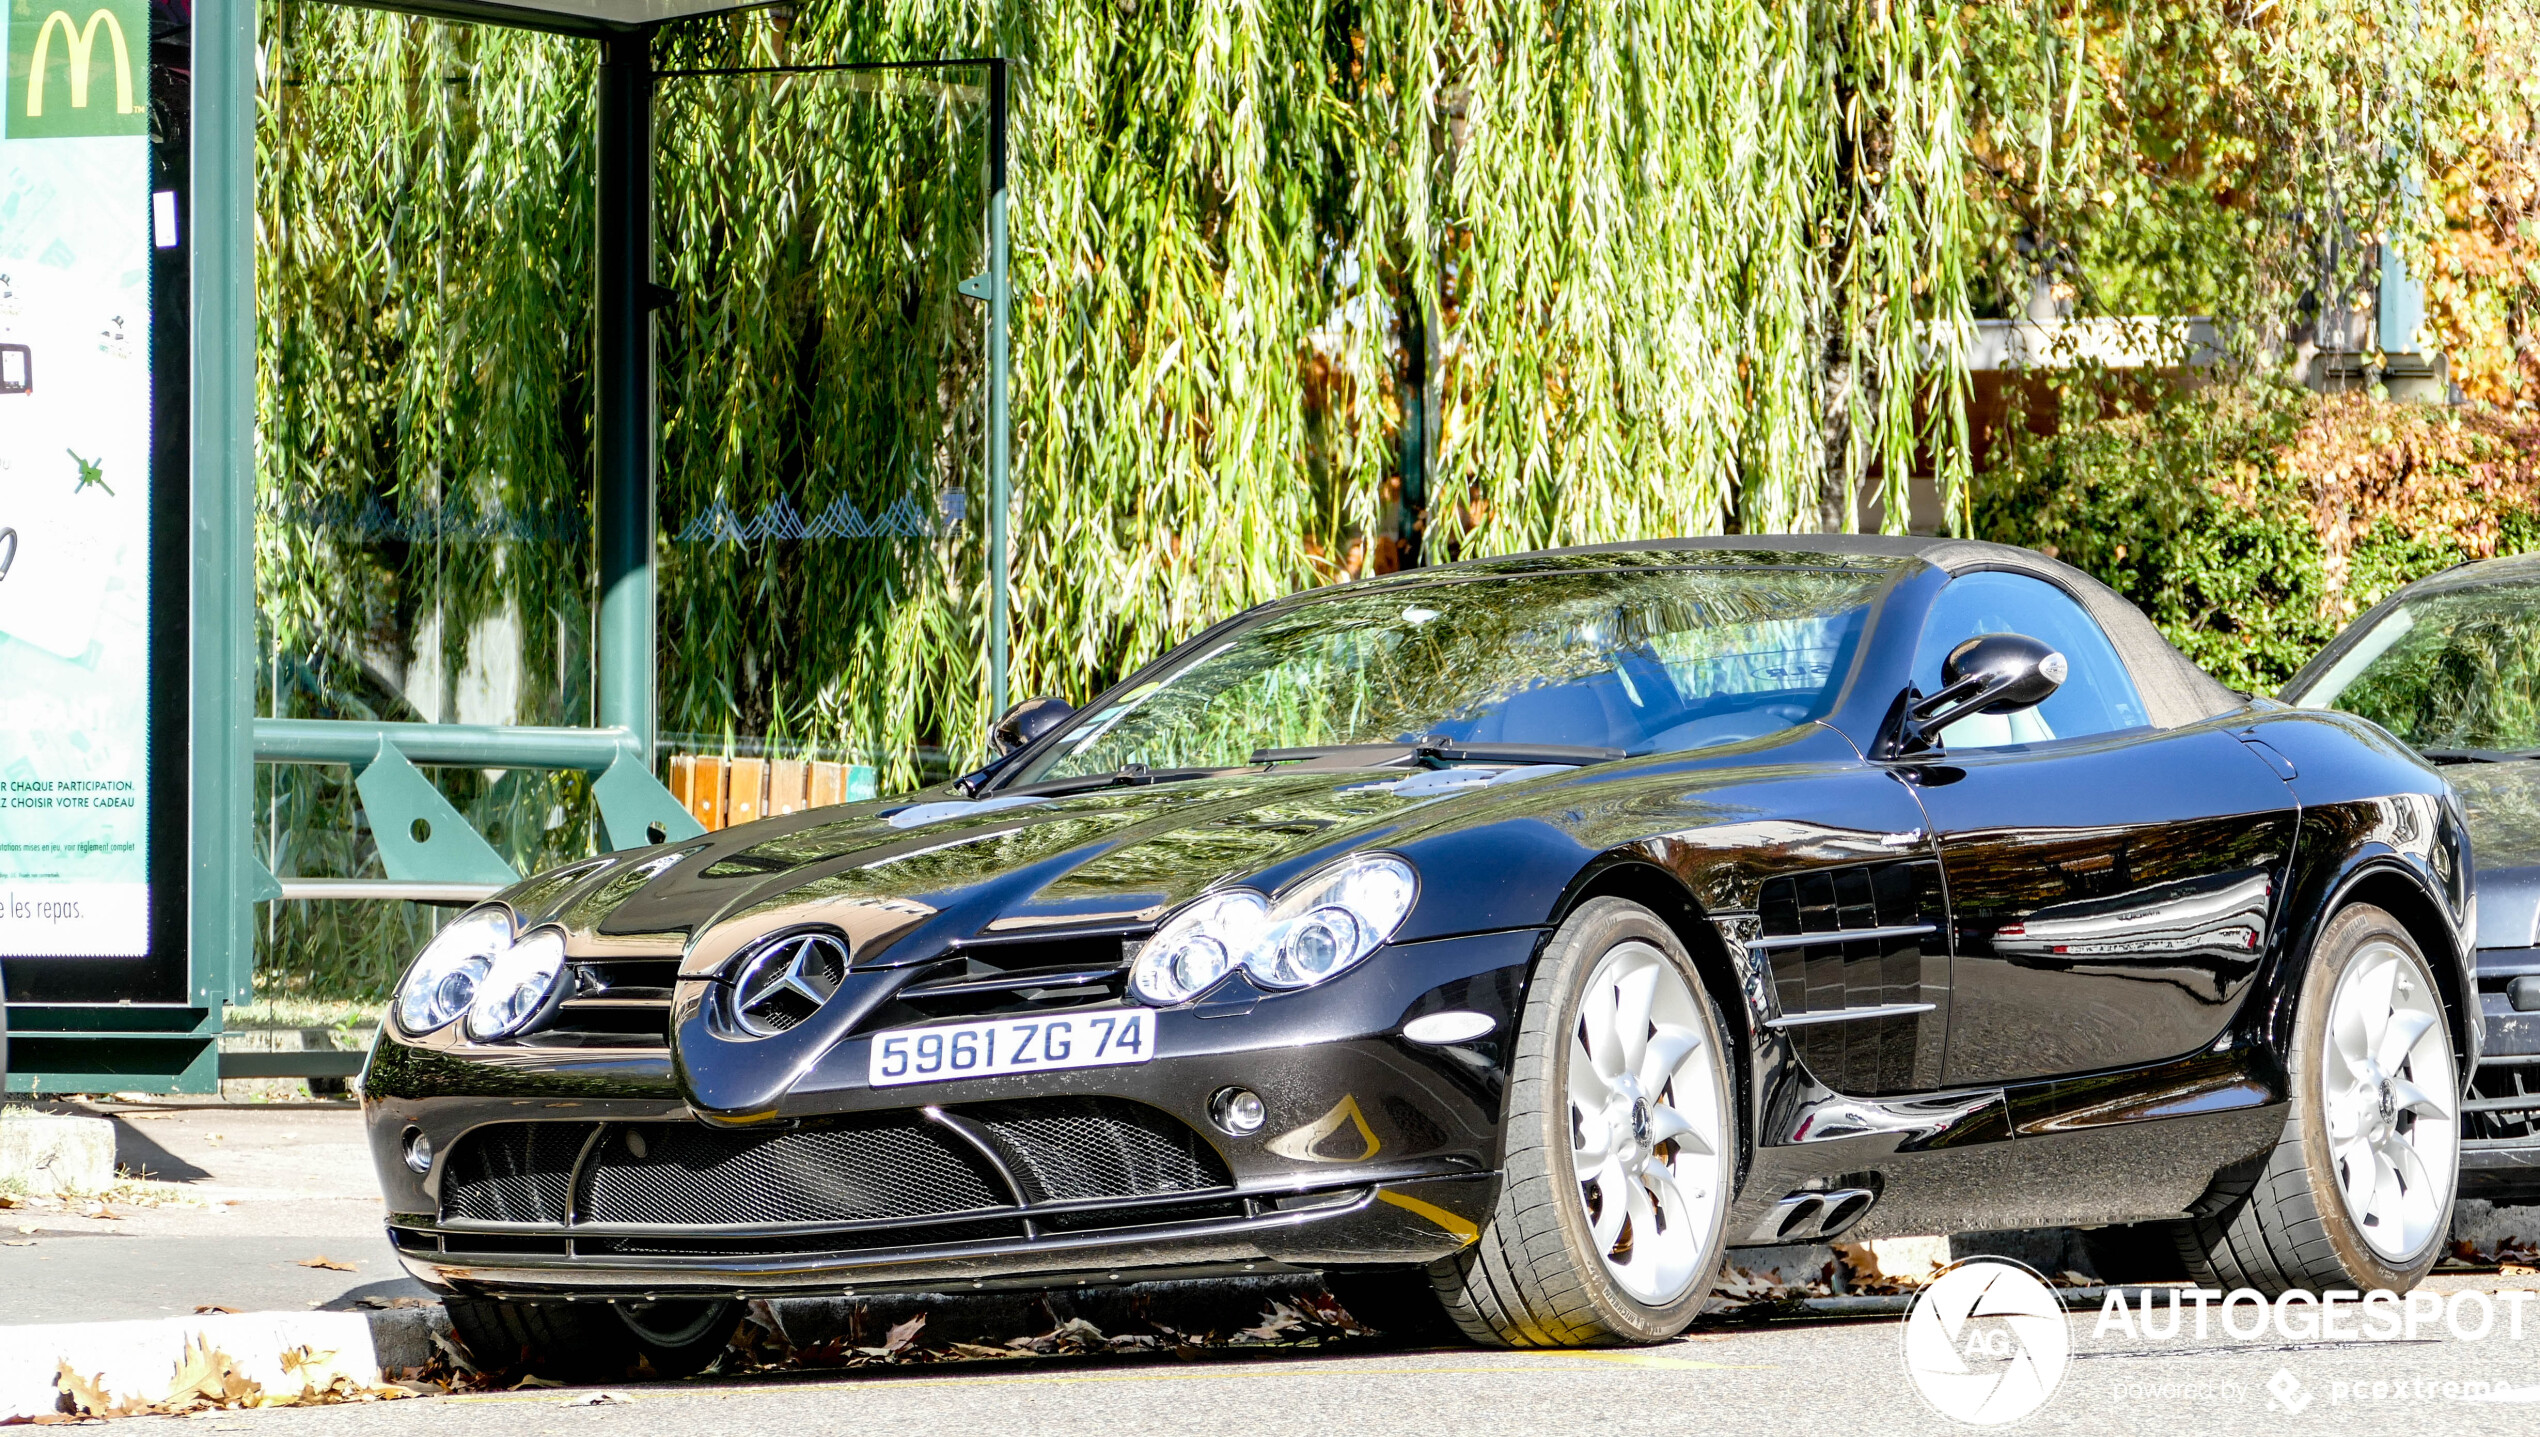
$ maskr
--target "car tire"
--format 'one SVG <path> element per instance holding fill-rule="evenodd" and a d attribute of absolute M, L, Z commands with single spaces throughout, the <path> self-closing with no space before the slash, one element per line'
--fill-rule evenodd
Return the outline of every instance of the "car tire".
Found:
<path fill-rule="evenodd" d="M 1649 910 L 1625 900 L 1599 897 L 1581 906 L 1552 936 L 1529 987 L 1504 1106 L 1502 1182 L 1494 1210 L 1467 1250 L 1433 1269 L 1436 1289 L 1460 1331 L 1478 1343 L 1513 1347 L 1575 1347 L 1659 1342 L 1680 1334 L 1700 1312 L 1719 1274 L 1740 1148 L 1725 1026 L 1681 940 Z M 1652 995 L 1636 1019 L 1626 1010 L 1643 981 Z M 1689 1041 L 1669 1068 L 1661 1054 Z M 1640 1057 L 1623 1062 L 1636 1037 Z M 1680 1119 L 1690 1130 L 1665 1137 Z M 1644 1081 L 1662 1067 L 1665 1081 Z"/>
<path fill-rule="evenodd" d="M 2446 1249 L 2457 1176 L 2460 1089 L 2451 1033 L 2438 983 L 2413 936 L 2385 910 L 2357 903 L 2333 916 L 2315 945 L 2299 996 L 2289 1062 L 2291 1111 L 2275 1147 L 2216 1188 L 2206 1211 L 2172 1227 L 2189 1276 L 2204 1287 L 2252 1289 L 2265 1295 L 2334 1289 L 2407 1291 L 2417 1285 Z M 2354 1179 L 2377 1154 L 2393 1173 L 2398 1198 L 2377 1182 L 2359 1199 Z M 2361 1047 L 2386 1077 L 2369 1103 L 2348 1052 Z M 2375 1007 L 2386 1007 L 2374 1042 L 2358 1043 Z M 2434 1019 L 2402 1048 L 2393 1029 L 2414 1028 L 2429 1011 Z M 2388 974 L 2387 1005 L 2366 990 Z"/>
<path fill-rule="evenodd" d="M 598 1302 L 578 1303 L 451 1298 L 444 1303 L 454 1331 L 480 1365 L 495 1368 L 523 1367 L 533 1374 L 568 1381 L 601 1381 L 624 1377 L 644 1363 L 656 1377 L 681 1378 L 702 1371 L 724 1352 L 739 1321 L 738 1304 L 722 1299 L 692 1299 L 626 1304 Z"/>

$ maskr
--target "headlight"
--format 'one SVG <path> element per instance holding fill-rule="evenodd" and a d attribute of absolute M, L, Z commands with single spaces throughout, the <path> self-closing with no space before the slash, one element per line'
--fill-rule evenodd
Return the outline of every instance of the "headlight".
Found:
<path fill-rule="evenodd" d="M 445 1027 L 468 1010 L 495 957 L 511 946 L 512 922 L 506 909 L 489 908 L 472 911 L 446 926 L 435 936 L 410 968 L 399 988 L 395 1005 L 398 1026 L 411 1036 L 422 1036 Z"/>
<path fill-rule="evenodd" d="M 1389 855 L 1361 855 L 1324 871 L 1273 902 L 1252 890 L 1235 889 L 1205 897 L 1168 922 L 1141 950 L 1132 972 L 1132 987 L 1141 997 L 1158 1004 L 1178 1003 L 1199 994 L 1240 965 L 1261 988 L 1296 989 L 1319 983 L 1350 967 L 1392 936 L 1407 915 L 1417 891 L 1416 874 L 1406 861 Z"/>
<path fill-rule="evenodd" d="M 480 985 L 466 1015 L 465 1031 L 473 1041 L 488 1042 L 511 1036 L 543 1014 L 566 966 L 564 934 L 553 928 L 542 928 L 525 936 L 497 956 Z"/>

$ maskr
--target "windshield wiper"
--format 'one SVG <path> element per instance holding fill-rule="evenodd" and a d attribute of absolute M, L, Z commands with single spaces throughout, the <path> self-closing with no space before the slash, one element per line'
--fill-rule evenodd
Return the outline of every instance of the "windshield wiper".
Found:
<path fill-rule="evenodd" d="M 1340 759 L 1354 759 L 1370 767 L 1414 757 L 1448 764 L 1459 763 L 1523 765 L 1552 764 L 1573 766 L 1615 760 L 1627 756 L 1626 749 L 1602 746 L 1525 743 L 1465 743 L 1438 738 L 1407 744 L 1340 745 L 1317 747 L 1259 749 L 1250 756 L 1254 764 Z"/>
<path fill-rule="evenodd" d="M 1003 787 L 997 790 L 999 796 L 1051 797 L 1116 787 L 1139 786 L 1204 777 L 1239 771 L 1220 768 L 1184 768 L 1153 770 L 1142 764 L 1129 764 L 1111 773 L 1074 776 Z"/>
<path fill-rule="evenodd" d="M 2540 759 L 2540 749 L 2512 750 L 2498 750 L 2455 748 L 2427 748 L 2418 751 L 2428 762 L 2439 765 L 2475 763 L 2498 763 Z"/>

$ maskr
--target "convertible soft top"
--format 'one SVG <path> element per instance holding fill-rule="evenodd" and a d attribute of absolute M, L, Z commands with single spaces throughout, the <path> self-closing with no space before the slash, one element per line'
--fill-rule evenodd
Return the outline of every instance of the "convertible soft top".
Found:
<path fill-rule="evenodd" d="M 1982 571 L 2005 571 L 2028 575 L 2053 584 L 2071 594 L 2106 632 L 2136 683 L 2155 727 L 2179 727 L 2243 706 L 2247 700 L 2209 676 L 2173 646 L 2133 604 L 2090 575 L 2036 551 L 2014 546 L 1957 538 L 1840 534 L 1673 537 L 1571 548 L 1518 558 L 1702 550 L 1720 550 L 1921 560 L 1954 575 Z M 1510 559 L 1469 561 L 1473 566 L 1505 565 Z M 1445 565 L 1419 573 L 1451 572 L 1464 565 Z"/>

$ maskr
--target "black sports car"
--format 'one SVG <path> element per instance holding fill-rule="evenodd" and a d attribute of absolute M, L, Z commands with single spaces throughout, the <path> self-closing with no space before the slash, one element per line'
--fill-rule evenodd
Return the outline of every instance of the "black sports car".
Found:
<path fill-rule="evenodd" d="M 2486 1046 L 2463 1114 L 2461 1194 L 2516 1204 L 2540 1201 L 2540 930 L 2540 669 L 2540 557 L 2469 562 L 2409 586 L 2358 618 L 2286 686 L 2286 701 L 2356 712 L 2381 724 L 2441 767 L 2462 800 L 2477 865 L 2476 984 Z"/>
<path fill-rule="evenodd" d="M 444 929 L 407 973 L 363 1087 L 395 1247 L 479 1346 L 703 1363 L 740 1297 L 1101 1285 L 1167 1277 L 1312 1271 L 1384 1321 L 1448 1317 L 1475 1341 L 1530 1345 L 1653 1341 L 1685 1327 L 1733 1245 L 2050 1225 L 2168 1223 L 2201 1277 L 2220 1286 L 2408 1288 L 2444 1247 L 2463 1083 L 2481 1037 L 2468 1012 L 2470 875 L 2462 820 L 2440 775 L 2370 722 L 2237 697 L 2194 669 L 2109 589 L 2037 553 L 1973 542 L 1827 537 L 1684 540 L 1536 554 L 1397 574 L 1269 603 L 1208 630 L 1079 711 L 1035 700 L 1002 722 L 1003 758 L 954 785 L 597 859 L 529 879 Z"/>

